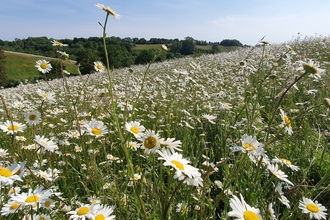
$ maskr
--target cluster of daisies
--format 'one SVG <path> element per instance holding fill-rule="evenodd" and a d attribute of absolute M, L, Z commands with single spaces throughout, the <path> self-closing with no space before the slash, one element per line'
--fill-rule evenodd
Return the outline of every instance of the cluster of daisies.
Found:
<path fill-rule="evenodd" d="M 203 186 L 203 180 L 199 171 L 199 169 L 191 165 L 189 160 L 185 159 L 182 154 L 177 151 L 182 151 L 181 146 L 182 142 L 173 138 L 169 138 L 165 139 L 160 137 L 159 133 L 152 130 L 148 130 L 142 125 L 136 121 L 128 122 L 125 125 L 126 130 L 133 134 L 139 143 L 134 145 L 135 148 L 140 148 L 144 150 L 146 154 L 152 154 L 157 153 L 159 156 L 158 160 L 164 160 L 164 166 L 168 166 L 174 169 L 175 173 L 174 178 L 180 181 L 184 181 L 187 185 Z"/>

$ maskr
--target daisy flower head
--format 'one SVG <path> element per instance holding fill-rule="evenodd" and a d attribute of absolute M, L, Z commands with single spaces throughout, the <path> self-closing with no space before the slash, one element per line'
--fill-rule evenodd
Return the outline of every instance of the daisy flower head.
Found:
<path fill-rule="evenodd" d="M 94 219 L 97 220 L 111 220 L 115 219 L 115 215 L 112 215 L 115 208 L 114 206 L 100 205 L 102 204 L 96 204 L 92 206 L 91 207 L 91 211 L 95 217 Z"/>
<path fill-rule="evenodd" d="M 68 46 L 68 44 L 64 44 L 61 42 L 54 40 L 51 41 L 53 47 L 54 46 L 60 46 L 58 47 Z"/>
<path fill-rule="evenodd" d="M 214 120 L 218 117 L 217 116 L 206 114 L 202 114 L 202 117 L 207 120 L 212 124 L 217 124 L 212 120 Z"/>
<path fill-rule="evenodd" d="M 90 135 L 92 136 L 99 137 L 103 136 L 103 135 L 108 133 L 107 127 L 104 125 L 102 121 L 100 121 L 93 119 L 93 120 L 84 124 L 85 131 Z"/>
<path fill-rule="evenodd" d="M 35 190 L 29 189 L 28 193 L 23 193 L 12 196 L 10 200 L 14 201 L 24 206 L 30 206 L 35 207 L 35 206 L 44 202 L 49 199 L 49 197 L 53 194 L 51 191 L 47 190 L 45 190 L 41 187 L 37 187 Z"/>
<path fill-rule="evenodd" d="M 96 6 L 97 8 L 106 12 L 111 15 L 116 19 L 119 19 L 120 17 L 120 15 L 115 12 L 114 9 L 113 9 L 108 6 L 102 5 L 104 4 L 97 3 Z"/>
<path fill-rule="evenodd" d="M 260 143 L 255 136 L 250 136 L 246 134 L 244 134 L 241 139 L 242 148 L 241 146 L 240 148 L 241 150 L 246 153 L 251 154 L 255 156 L 265 156 L 264 151 L 264 144 Z M 236 147 L 235 150 L 237 151 Z"/>
<path fill-rule="evenodd" d="M 182 203 L 178 203 L 176 206 L 176 212 L 181 213 L 185 213 L 187 211 L 188 207 L 186 202 L 180 202 Z"/>
<path fill-rule="evenodd" d="M 21 210 L 23 206 L 19 203 L 15 201 L 9 200 L 8 203 L 4 204 L 1 209 L 1 215 L 4 216 L 8 216 L 10 214 L 16 213 L 20 210 Z"/>
<path fill-rule="evenodd" d="M 283 126 L 285 130 L 289 135 L 292 135 L 293 131 L 292 132 L 292 127 L 291 122 L 289 118 L 281 108 L 280 110 L 280 114 L 282 118 L 283 122 L 281 124 L 282 128 Z"/>
<path fill-rule="evenodd" d="M 126 130 L 133 134 L 136 138 L 137 138 L 143 135 L 144 130 L 145 132 L 145 127 L 141 125 L 140 124 L 140 123 L 136 121 L 131 121 L 133 122 L 126 122 L 125 125 Z"/>
<path fill-rule="evenodd" d="M 80 207 L 73 211 L 70 211 L 66 213 L 72 216 L 69 217 L 69 219 L 81 220 L 90 219 L 94 219 L 94 216 L 91 211 L 91 205 L 86 205 L 82 204 Z"/>
<path fill-rule="evenodd" d="M 146 153 L 154 153 L 158 150 L 160 149 L 160 140 L 159 134 L 152 130 L 146 130 L 144 134 L 140 137 L 139 138 L 140 141 L 142 141 L 141 149 L 145 149 Z"/>
<path fill-rule="evenodd" d="M 182 151 L 181 146 L 182 142 L 179 140 L 175 141 L 175 138 L 169 138 L 165 139 L 161 139 L 160 143 L 162 147 L 165 147 L 174 151 L 174 150 L 181 151 Z"/>
<path fill-rule="evenodd" d="M 287 178 L 288 176 L 282 171 L 278 168 L 278 164 L 268 164 L 267 169 L 274 175 L 279 179 L 286 182 L 287 183 L 293 186 L 294 184 Z"/>
<path fill-rule="evenodd" d="M 0 158 L 6 158 L 9 154 L 7 149 L 4 149 L 0 148 Z"/>
<path fill-rule="evenodd" d="M 94 67 L 95 71 L 100 72 L 101 72 L 105 71 L 105 67 L 102 62 L 98 61 L 94 62 Z"/>
<path fill-rule="evenodd" d="M 42 147 L 46 150 L 53 152 L 58 149 L 58 147 L 56 143 L 56 142 L 53 141 L 47 138 L 46 138 L 43 136 L 36 135 L 35 137 L 35 141 L 38 145 Z"/>
<path fill-rule="evenodd" d="M 44 101 L 54 102 L 56 100 L 55 97 L 55 93 L 53 92 L 46 92 L 42 90 L 38 89 L 37 90 L 36 92 L 38 96 L 39 95 L 42 99 Z"/>
<path fill-rule="evenodd" d="M 61 59 L 66 60 L 69 58 L 69 54 L 68 54 L 65 52 L 61 51 L 57 51 L 58 54 L 59 52 Z"/>
<path fill-rule="evenodd" d="M 2 131 L 8 134 L 13 134 L 19 132 L 23 132 L 25 129 L 26 127 L 27 126 L 21 123 L 16 122 L 8 120 L 2 124 L 0 124 L 0 129 L 2 129 Z"/>
<path fill-rule="evenodd" d="M 240 200 L 237 196 L 233 195 L 233 196 L 234 197 L 229 200 L 230 204 L 230 206 L 233 210 L 228 213 L 228 216 L 232 217 L 236 217 L 236 219 L 247 220 L 262 220 L 262 218 L 260 214 L 260 210 L 256 208 L 252 207 L 246 203 L 242 195 L 240 193 Z"/>
<path fill-rule="evenodd" d="M 33 125 L 37 125 L 41 120 L 41 114 L 37 111 L 32 111 L 25 114 L 25 120 L 30 126 Z"/>
<path fill-rule="evenodd" d="M 300 65 L 299 66 L 296 70 L 297 71 L 306 71 L 304 72 L 312 74 L 311 76 L 318 80 L 319 79 L 321 79 L 323 74 L 325 73 L 325 70 L 319 68 L 319 63 L 310 59 L 310 60 L 306 61 L 308 62 L 303 61 L 302 60 L 296 62 Z"/>
<path fill-rule="evenodd" d="M 161 157 L 157 158 L 160 160 L 164 160 L 164 166 L 170 166 L 175 169 L 175 173 L 174 178 L 179 180 L 183 180 L 187 177 L 192 179 L 193 178 L 197 178 L 201 176 L 201 174 L 198 170 L 198 169 L 188 164 L 191 162 L 183 157 L 183 155 L 179 153 L 168 149 L 164 148 L 160 151 L 159 149 L 157 152 Z"/>
<path fill-rule="evenodd" d="M 309 218 L 312 219 L 326 219 L 327 211 L 327 209 L 321 204 L 316 201 L 315 202 L 310 199 L 303 197 L 303 198 L 299 203 L 299 207 L 302 211 L 305 214 L 309 214 Z"/>
<path fill-rule="evenodd" d="M 44 74 L 45 74 L 51 71 L 52 67 L 50 63 L 48 61 L 44 60 L 39 60 L 35 62 L 37 63 L 36 64 L 35 66 L 38 70 L 39 71 L 43 73 Z"/>
<path fill-rule="evenodd" d="M 15 162 L 15 163 L 12 164 L 6 167 L 4 167 L 0 166 L 0 183 L 4 184 L 5 185 L 11 185 L 16 181 L 22 181 L 21 177 L 19 176 L 19 172 L 21 168 L 21 165 L 20 165 Z"/>

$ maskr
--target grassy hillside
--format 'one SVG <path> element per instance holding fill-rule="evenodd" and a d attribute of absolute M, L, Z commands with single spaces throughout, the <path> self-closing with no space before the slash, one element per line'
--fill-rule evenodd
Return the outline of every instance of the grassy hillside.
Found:
<path fill-rule="evenodd" d="M 9 79 L 14 80 L 19 80 L 32 79 L 36 77 L 40 76 L 40 74 L 36 67 L 34 67 L 35 64 L 37 60 L 44 59 L 48 61 L 53 60 L 55 58 L 51 58 L 39 56 L 28 54 L 19 53 L 5 52 L 6 60 L 5 68 Z M 77 70 L 71 66 L 71 64 L 67 61 L 65 61 L 64 64 L 66 66 L 66 70 L 73 74 L 77 74 Z"/>

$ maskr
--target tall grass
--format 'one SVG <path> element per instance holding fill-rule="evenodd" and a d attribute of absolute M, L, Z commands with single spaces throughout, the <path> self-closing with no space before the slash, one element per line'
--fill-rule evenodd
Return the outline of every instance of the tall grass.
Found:
<path fill-rule="evenodd" d="M 235 217 L 242 219 L 308 219 L 310 214 L 304 214 L 300 204 L 304 205 L 303 198 L 316 200 L 326 208 L 330 208 L 329 124 L 329 58 L 330 39 L 322 36 L 309 38 L 299 37 L 285 45 L 269 45 L 265 40 L 253 47 L 215 55 L 205 55 L 195 58 L 190 57 L 158 63 L 114 70 L 105 65 L 105 71 L 93 74 L 19 86 L 14 88 L 0 90 L 1 100 L 0 118 L 1 122 L 0 144 L 2 159 L 0 172 L 2 219 L 22 219 L 24 215 L 37 220 L 42 213 L 50 219 L 81 219 L 98 219 L 96 213 L 102 210 L 95 204 L 101 203 L 119 219 L 228 219 L 235 216 L 235 198 L 243 198 L 247 205 Z M 35 125 L 28 125 L 25 116 L 33 111 L 40 112 L 40 122 Z M 166 153 L 179 156 L 165 163 L 162 153 L 174 146 L 174 150 Z M 8 166 L 15 162 L 23 166 L 22 172 L 18 173 Z M 48 138 L 50 143 L 39 143 L 37 136 Z M 137 136 L 129 127 L 132 123 L 140 132 Z M 23 181 L 13 180 L 11 185 L 8 178 L 16 175 Z M 108 14 L 102 26 L 104 38 Z M 194 171 L 192 176 L 184 172 L 187 167 Z M 50 201 L 53 206 L 44 206 L 45 201 Z M 25 131 L 16 132 L 15 125 Z M 43 191 L 34 191 L 38 187 L 42 187 Z M 27 199 L 37 194 L 33 201 Z M 45 148 L 53 145 L 53 151 Z M 158 55 L 166 52 L 160 49 Z"/>

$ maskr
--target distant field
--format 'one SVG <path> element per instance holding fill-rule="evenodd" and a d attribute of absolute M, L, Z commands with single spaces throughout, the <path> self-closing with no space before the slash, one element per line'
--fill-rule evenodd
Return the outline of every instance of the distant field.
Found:
<path fill-rule="evenodd" d="M 14 80 L 23 80 L 40 76 L 39 72 L 35 66 L 36 61 L 42 59 L 48 60 L 48 61 L 53 59 L 55 58 L 51 58 L 33 55 L 20 53 L 4 52 L 6 57 L 6 62 L 5 66 L 8 78 Z M 65 61 L 64 64 L 66 66 L 66 70 L 73 74 L 74 74 L 78 73 L 76 69 L 70 65 L 69 61 Z"/>
<path fill-rule="evenodd" d="M 142 50 L 155 49 L 159 49 L 161 46 L 161 44 L 136 44 L 136 47 L 135 45 L 134 50 Z M 228 52 L 233 50 L 237 48 L 235 47 L 228 47 L 220 46 L 219 44 L 219 48 L 220 52 Z M 204 45 L 206 46 L 201 45 L 197 45 L 196 48 L 199 49 L 208 50 L 212 50 L 212 45 Z"/>

